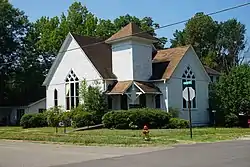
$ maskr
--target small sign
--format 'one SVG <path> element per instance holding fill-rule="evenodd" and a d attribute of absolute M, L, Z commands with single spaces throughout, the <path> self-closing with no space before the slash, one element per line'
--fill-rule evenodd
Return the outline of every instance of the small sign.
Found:
<path fill-rule="evenodd" d="M 183 82 L 183 85 L 191 85 L 192 83 L 192 81 L 187 81 Z"/>
<path fill-rule="evenodd" d="M 191 87 L 186 87 L 183 91 L 183 97 L 186 101 L 190 101 L 188 100 L 192 101 L 194 99 L 195 95 L 195 90 Z M 188 90 L 189 92 L 189 100 L 188 97 Z"/>

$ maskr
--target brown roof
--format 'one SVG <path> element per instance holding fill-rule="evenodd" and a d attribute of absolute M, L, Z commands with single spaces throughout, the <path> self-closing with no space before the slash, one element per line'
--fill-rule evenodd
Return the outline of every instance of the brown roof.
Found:
<path fill-rule="evenodd" d="M 119 31 L 113 35 L 108 39 L 107 38 L 106 42 L 109 42 L 124 38 L 132 36 L 134 36 L 142 38 L 151 40 L 156 41 L 157 39 L 148 33 L 144 32 L 134 23 L 130 23 L 124 27 Z"/>
<path fill-rule="evenodd" d="M 121 94 L 125 93 L 127 89 L 129 89 L 133 82 L 132 80 L 128 80 L 130 81 L 119 81 L 114 84 L 106 93 L 109 94 Z M 134 81 L 136 85 L 145 93 L 161 93 L 159 89 L 155 85 L 151 83 L 138 81 Z"/>
<path fill-rule="evenodd" d="M 81 47 L 88 57 L 89 59 L 104 79 L 116 79 L 116 77 L 112 72 L 112 55 L 111 46 L 108 44 L 102 42 L 102 40 L 96 38 L 77 35 L 75 34 L 71 34 Z M 151 80 L 164 79 L 169 79 L 180 61 L 190 46 L 183 46 L 185 47 L 169 48 L 171 49 L 160 50 L 156 52 L 152 61 L 153 62 L 152 67 L 153 67 Z M 128 81 L 124 81 L 124 84 L 123 82 L 119 82 L 118 86 L 120 90 L 121 89 L 120 87 L 128 86 Z M 130 26 L 134 25 L 131 22 Z M 99 44 L 94 44 L 94 43 L 98 43 Z M 89 47 L 84 47 L 87 46 Z"/>
<path fill-rule="evenodd" d="M 136 81 L 135 80 L 135 84 L 136 84 L 146 93 L 161 93 L 161 92 L 158 87 L 157 88 L 154 84 L 146 82 Z"/>
<path fill-rule="evenodd" d="M 110 45 L 103 43 L 102 40 L 96 38 L 83 36 L 72 34 L 72 35 L 86 54 L 87 55 L 89 59 L 104 79 L 113 79 L 117 77 L 112 73 L 112 53 Z M 96 43 L 99 42 L 98 44 L 93 44 Z M 86 46 L 88 47 L 83 47 Z"/>
<path fill-rule="evenodd" d="M 190 47 L 190 45 L 187 46 L 179 47 L 162 50 L 157 51 L 157 52 L 153 59 L 153 63 L 152 65 L 153 69 L 153 73 L 151 78 L 150 78 L 151 80 L 162 79 L 169 79 L 173 73 L 175 69 L 187 51 Z"/>
<path fill-rule="evenodd" d="M 110 89 L 110 90 L 107 91 L 108 94 L 122 94 L 131 86 L 132 82 L 131 80 L 127 81 L 119 81 L 114 84 Z"/>
<path fill-rule="evenodd" d="M 209 75 L 220 75 L 220 72 L 217 71 L 207 66 L 204 66 L 204 67 L 206 71 Z"/>

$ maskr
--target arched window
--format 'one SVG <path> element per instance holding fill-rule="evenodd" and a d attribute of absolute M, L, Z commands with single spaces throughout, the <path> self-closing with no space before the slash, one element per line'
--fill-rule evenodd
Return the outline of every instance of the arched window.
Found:
<path fill-rule="evenodd" d="M 66 110 L 69 110 L 78 106 L 79 104 L 79 80 L 77 76 L 76 75 L 72 69 L 66 78 L 65 83 L 66 81 L 65 85 L 66 91 Z"/>
<path fill-rule="evenodd" d="M 189 66 L 185 69 L 185 70 L 182 76 L 182 90 L 184 90 L 186 87 L 191 86 L 195 91 L 196 93 L 196 84 L 195 79 L 196 79 L 194 74 Z M 196 96 L 191 102 L 191 108 L 197 108 L 196 103 L 196 98 L 197 100 Z M 188 108 L 188 103 L 183 97 L 183 106 L 184 110 L 186 108 Z M 192 81 L 192 85 L 184 85 L 183 83 L 186 81 Z M 197 94 L 196 95 L 197 97 Z"/>
<path fill-rule="evenodd" d="M 58 93 L 56 88 L 54 91 L 54 106 L 57 107 L 58 105 Z"/>

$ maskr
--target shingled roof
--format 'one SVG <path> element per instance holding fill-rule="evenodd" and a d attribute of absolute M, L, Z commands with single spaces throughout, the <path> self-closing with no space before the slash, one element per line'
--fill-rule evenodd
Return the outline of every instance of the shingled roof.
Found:
<path fill-rule="evenodd" d="M 164 79 L 169 79 L 173 73 L 175 69 L 187 51 L 191 46 L 189 45 L 187 46 L 179 47 L 162 50 L 156 51 L 158 52 L 154 55 L 152 67 L 153 68 L 152 72 L 153 71 L 152 77 L 150 78 L 151 80 Z"/>
<path fill-rule="evenodd" d="M 112 53 L 110 45 L 103 43 L 102 40 L 96 38 L 83 36 L 72 34 L 72 35 L 82 49 L 86 54 L 92 63 L 104 79 L 113 79 L 117 77 L 112 73 Z M 98 44 L 92 45 L 90 45 L 95 43 L 99 43 Z M 88 47 L 84 47 L 87 45 L 88 45 Z"/>
<path fill-rule="evenodd" d="M 204 67 L 206 71 L 209 75 L 214 75 L 218 76 L 221 75 L 220 72 L 217 71 L 207 66 L 204 66 Z"/>
<path fill-rule="evenodd" d="M 135 86 L 137 86 L 143 93 L 150 94 L 160 94 L 161 92 L 154 84 L 146 82 L 136 81 L 129 80 L 127 81 L 119 81 L 115 83 L 107 90 L 106 94 L 124 94 L 132 85 L 134 81 Z"/>
<path fill-rule="evenodd" d="M 112 72 L 112 54 L 111 45 L 106 43 L 100 39 L 73 34 L 69 34 L 67 37 L 68 40 L 72 36 L 86 54 L 93 65 L 104 79 L 117 79 L 115 75 Z M 190 47 L 193 47 L 190 45 L 187 46 L 179 47 L 155 51 L 152 54 L 152 75 L 149 80 L 169 79 L 172 75 L 174 71 L 185 54 Z M 138 37 L 152 40 L 156 39 L 150 35 L 146 33 L 142 33 L 136 34 L 136 33 L 143 31 L 134 23 L 130 23 L 122 29 L 107 40 L 108 41 L 113 41 L 120 38 L 125 37 L 128 35 L 132 36 L 136 35 Z M 43 85 L 48 85 L 52 77 L 52 76 L 60 62 L 63 57 L 58 55 L 49 72 L 49 73 L 44 82 Z M 206 68 L 207 73 L 219 74 L 217 72 L 210 68 Z"/>
<path fill-rule="evenodd" d="M 157 42 L 157 39 L 148 33 L 147 32 L 143 32 L 137 25 L 138 24 L 132 23 L 130 23 L 124 27 L 119 31 L 113 35 L 108 39 L 105 41 L 108 43 L 119 40 L 124 39 L 128 37 L 129 37 L 133 36 L 142 38 L 154 41 L 155 42 Z"/>

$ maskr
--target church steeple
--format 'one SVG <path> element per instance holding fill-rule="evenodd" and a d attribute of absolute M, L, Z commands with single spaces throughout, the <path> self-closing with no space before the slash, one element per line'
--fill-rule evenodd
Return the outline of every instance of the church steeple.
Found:
<path fill-rule="evenodd" d="M 122 81 L 127 80 L 139 80 L 144 81 L 149 79 L 152 74 L 152 59 L 153 43 L 158 41 L 157 39 L 151 35 L 147 33 L 142 31 L 135 23 L 130 23 L 124 27 L 119 31 L 108 39 L 107 38 L 106 43 L 111 44 L 112 48 L 112 72 L 116 75 L 118 80 Z"/>
<path fill-rule="evenodd" d="M 107 38 L 106 43 L 111 43 L 119 41 L 133 37 L 135 37 L 147 40 L 153 42 L 151 43 L 157 42 L 157 39 L 148 33 L 147 32 L 143 32 L 135 23 L 132 22 L 130 23 L 124 27 L 119 31 L 113 35 L 108 39 Z"/>

